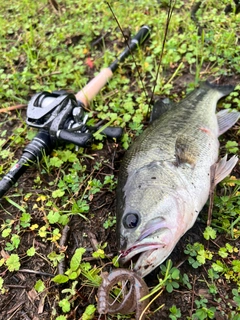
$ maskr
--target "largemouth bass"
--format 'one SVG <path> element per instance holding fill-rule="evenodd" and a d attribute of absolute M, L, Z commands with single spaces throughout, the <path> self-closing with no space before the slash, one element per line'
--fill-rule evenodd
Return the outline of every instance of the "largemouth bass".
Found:
<path fill-rule="evenodd" d="M 229 94 L 234 88 L 230 86 L 215 86 L 208 83 L 202 83 L 201 86 L 176 105 L 165 110 L 159 118 L 153 121 L 143 133 L 139 136 L 126 153 L 121 165 L 117 190 L 117 234 L 122 264 L 138 255 L 134 270 L 143 277 L 147 275 L 167 258 L 185 232 L 192 227 L 209 196 L 210 189 L 229 174 L 239 159 L 234 155 L 228 162 L 226 156 L 218 162 L 219 146 L 218 137 L 234 125 L 240 116 L 239 112 L 230 112 L 226 109 L 216 114 L 216 106 L 219 99 Z"/>

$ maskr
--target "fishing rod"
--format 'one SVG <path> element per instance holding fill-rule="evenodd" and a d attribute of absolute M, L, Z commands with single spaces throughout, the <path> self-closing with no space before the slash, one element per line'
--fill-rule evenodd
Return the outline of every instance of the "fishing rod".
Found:
<path fill-rule="evenodd" d="M 104 69 L 81 90 L 76 95 L 67 92 L 63 90 L 50 93 L 45 91 L 35 94 L 28 103 L 27 110 L 27 116 L 26 123 L 31 127 L 39 129 L 38 133 L 28 145 L 26 146 L 20 159 L 0 181 L 0 198 L 16 183 L 19 178 L 27 169 L 31 165 L 40 161 L 44 154 L 50 154 L 54 147 L 60 142 L 64 142 L 73 143 L 78 146 L 83 147 L 89 147 L 93 138 L 93 133 L 101 128 L 98 126 L 91 127 L 86 124 L 87 119 L 86 108 L 92 100 L 112 77 L 119 65 L 150 36 L 150 28 L 144 25 L 133 38 L 124 50 L 110 66 Z M 118 138 L 122 135 L 122 128 L 109 126 L 102 131 L 107 137 Z"/>

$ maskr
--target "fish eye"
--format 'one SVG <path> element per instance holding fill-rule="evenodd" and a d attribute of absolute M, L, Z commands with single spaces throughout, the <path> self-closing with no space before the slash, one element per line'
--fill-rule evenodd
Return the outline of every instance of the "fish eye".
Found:
<path fill-rule="evenodd" d="M 137 227 L 140 221 L 139 215 L 136 213 L 129 213 L 125 215 L 123 219 L 123 223 L 124 227 L 128 229 L 132 229 Z"/>

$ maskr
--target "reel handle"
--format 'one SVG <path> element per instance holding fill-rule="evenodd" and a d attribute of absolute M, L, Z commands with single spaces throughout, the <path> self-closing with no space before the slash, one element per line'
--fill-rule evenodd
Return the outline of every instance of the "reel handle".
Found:
<path fill-rule="evenodd" d="M 123 129 L 120 127 L 109 126 L 105 128 L 102 132 L 104 134 L 108 137 L 111 138 L 115 138 L 117 139 L 121 137 L 123 133 Z"/>
<path fill-rule="evenodd" d="M 93 133 L 88 132 L 84 133 L 77 133 L 66 130 L 59 130 L 57 137 L 67 142 L 72 143 L 80 147 L 87 147 L 91 144 L 93 136 Z M 100 132 L 110 138 L 119 138 L 122 136 L 123 130 L 121 127 L 108 127 L 103 130 Z"/>
<path fill-rule="evenodd" d="M 67 130 L 60 130 L 57 135 L 60 139 L 70 143 L 72 143 L 80 147 L 86 147 L 90 145 L 91 143 L 92 138 L 92 134 L 90 133 L 79 133 L 71 132 Z"/>

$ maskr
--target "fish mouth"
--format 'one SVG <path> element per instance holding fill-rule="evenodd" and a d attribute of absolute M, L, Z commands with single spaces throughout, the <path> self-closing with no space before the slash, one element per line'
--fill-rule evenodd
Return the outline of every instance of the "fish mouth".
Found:
<path fill-rule="evenodd" d="M 142 277 L 149 273 L 161 263 L 162 263 L 171 252 L 169 244 L 172 238 L 172 233 L 170 229 L 166 227 L 166 224 L 164 219 L 153 220 L 145 228 L 135 243 L 130 245 L 124 250 L 120 250 L 120 258 L 119 260 L 120 264 L 124 264 L 130 260 L 137 258 L 137 261 L 135 265 L 134 270 L 138 272 Z"/>
<path fill-rule="evenodd" d="M 165 242 L 159 241 L 160 242 L 154 241 L 150 241 L 152 239 L 144 239 L 149 241 L 143 243 L 142 242 L 136 243 L 124 251 L 120 251 L 120 260 L 119 258 L 120 265 L 123 265 L 130 261 L 135 264 L 133 269 L 140 275 L 138 276 L 144 277 L 151 272 L 165 260 L 170 254 L 173 248 Z"/>
<path fill-rule="evenodd" d="M 138 244 L 136 241 L 136 243 L 127 249 L 125 250 L 121 250 L 120 253 L 120 262 L 124 263 L 123 264 L 135 256 L 141 253 L 148 251 L 152 251 L 156 249 L 162 248 L 166 246 L 166 244 L 157 242 L 151 242 L 143 243 L 139 242 Z"/>

